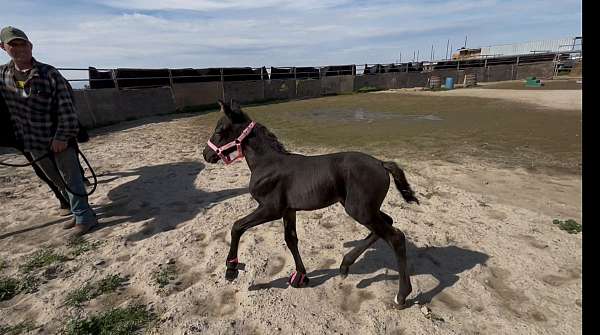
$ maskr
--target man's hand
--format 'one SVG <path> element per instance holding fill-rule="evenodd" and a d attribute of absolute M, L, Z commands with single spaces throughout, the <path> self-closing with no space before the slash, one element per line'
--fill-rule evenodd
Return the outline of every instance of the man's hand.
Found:
<path fill-rule="evenodd" d="M 59 153 L 67 149 L 68 144 L 69 143 L 65 141 L 53 140 L 52 139 L 51 146 L 51 150 L 55 153 Z"/>

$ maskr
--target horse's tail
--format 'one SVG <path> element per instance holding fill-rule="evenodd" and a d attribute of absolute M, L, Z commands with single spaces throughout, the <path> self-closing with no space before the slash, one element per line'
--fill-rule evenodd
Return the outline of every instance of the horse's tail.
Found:
<path fill-rule="evenodd" d="M 382 162 L 383 166 L 388 172 L 392 174 L 395 184 L 404 199 L 408 202 L 414 202 L 420 204 L 409 184 L 402 169 L 394 162 Z"/>

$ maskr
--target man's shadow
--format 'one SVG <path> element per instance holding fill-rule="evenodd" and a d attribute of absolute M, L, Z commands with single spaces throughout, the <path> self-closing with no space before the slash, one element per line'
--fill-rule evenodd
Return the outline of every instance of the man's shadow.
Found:
<path fill-rule="evenodd" d="M 432 276 L 438 281 L 438 285 L 429 291 L 420 293 L 409 301 L 417 301 L 421 303 L 429 303 L 438 294 L 446 288 L 453 286 L 459 279 L 459 274 L 472 268 L 479 264 L 484 265 L 490 257 L 486 254 L 454 246 L 440 247 L 427 247 L 421 248 L 417 247 L 407 239 L 407 253 L 409 272 L 411 276 L 424 274 Z M 397 273 L 397 262 L 392 250 L 385 241 L 379 239 L 350 267 L 349 276 L 356 274 L 368 275 L 377 272 L 383 268 L 391 270 L 395 274 L 382 273 L 362 280 L 357 284 L 357 288 L 365 288 L 378 281 L 391 280 L 397 285 L 399 277 Z M 309 287 L 315 287 L 321 285 L 331 278 L 339 275 L 339 268 L 332 269 L 320 269 L 307 273 L 310 280 Z M 257 290 L 271 288 L 285 288 L 289 286 L 287 276 L 268 283 L 251 285 L 248 290 Z M 360 244 L 364 240 L 358 240 L 344 243 L 344 247 L 354 247 Z M 337 264 L 341 263 L 341 257 Z"/>
<path fill-rule="evenodd" d="M 192 219 L 205 209 L 221 201 L 247 193 L 249 188 L 239 188 L 210 192 L 206 192 L 196 188 L 195 180 L 205 165 L 194 161 L 190 161 L 152 166 L 146 166 L 127 172 L 101 175 L 112 177 L 110 180 L 134 177 L 134 179 L 118 186 L 108 192 L 108 197 L 112 202 L 96 209 L 98 217 L 103 223 L 95 230 L 100 230 L 126 222 L 131 223 L 146 221 L 139 231 L 128 236 L 126 240 L 139 241 L 162 232 L 174 229 L 181 223 Z"/>

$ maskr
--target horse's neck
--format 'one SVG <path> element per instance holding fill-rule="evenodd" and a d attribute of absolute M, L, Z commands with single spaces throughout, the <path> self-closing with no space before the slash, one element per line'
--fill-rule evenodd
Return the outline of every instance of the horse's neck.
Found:
<path fill-rule="evenodd" d="M 285 154 L 279 151 L 273 147 L 273 140 L 267 138 L 266 139 L 262 132 L 251 138 L 249 138 L 244 150 L 244 155 L 247 163 L 251 171 L 253 171 L 262 165 L 271 165 L 285 157 Z"/>

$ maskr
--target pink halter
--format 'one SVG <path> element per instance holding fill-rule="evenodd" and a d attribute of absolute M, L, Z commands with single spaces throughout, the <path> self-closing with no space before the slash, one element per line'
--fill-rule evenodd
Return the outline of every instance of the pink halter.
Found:
<path fill-rule="evenodd" d="M 244 156 L 241 146 L 242 141 L 247 137 L 257 122 L 252 121 L 244 130 L 238 137 L 237 139 L 226 144 L 220 147 L 218 147 L 209 140 L 207 143 L 210 148 L 213 149 L 226 165 L 230 164 L 235 161 L 243 158 Z M 231 159 L 223 154 L 223 152 L 234 146 L 238 147 L 237 148 L 237 155 L 235 158 Z"/>

